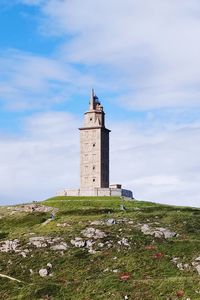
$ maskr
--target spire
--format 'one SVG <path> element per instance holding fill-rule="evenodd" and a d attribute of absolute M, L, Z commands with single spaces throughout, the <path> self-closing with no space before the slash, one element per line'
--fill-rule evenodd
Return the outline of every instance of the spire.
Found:
<path fill-rule="evenodd" d="M 95 108 L 95 95 L 93 87 L 91 91 L 90 104 L 90 110 L 94 110 Z"/>

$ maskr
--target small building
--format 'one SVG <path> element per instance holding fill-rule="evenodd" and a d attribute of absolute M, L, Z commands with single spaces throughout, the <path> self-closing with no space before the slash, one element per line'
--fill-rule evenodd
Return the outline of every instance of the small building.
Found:
<path fill-rule="evenodd" d="M 80 132 L 80 189 L 65 189 L 57 193 L 57 195 L 64 196 L 120 196 L 129 198 L 133 198 L 132 191 L 123 189 L 121 184 L 110 184 L 109 175 L 109 135 L 111 131 L 105 127 L 105 113 L 102 105 L 95 93 L 92 89 L 89 105 L 89 109 L 84 115 L 84 123 L 83 127 L 79 128 Z"/>

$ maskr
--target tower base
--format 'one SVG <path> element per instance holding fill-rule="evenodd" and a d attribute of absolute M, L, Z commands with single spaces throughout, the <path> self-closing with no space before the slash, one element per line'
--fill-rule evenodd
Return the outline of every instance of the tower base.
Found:
<path fill-rule="evenodd" d="M 131 190 L 128 190 L 120 188 L 115 188 L 109 187 L 111 188 L 99 188 L 81 189 L 65 189 L 57 193 L 57 196 L 97 196 L 95 197 L 102 196 L 116 196 L 128 198 L 133 199 L 133 194 Z"/>

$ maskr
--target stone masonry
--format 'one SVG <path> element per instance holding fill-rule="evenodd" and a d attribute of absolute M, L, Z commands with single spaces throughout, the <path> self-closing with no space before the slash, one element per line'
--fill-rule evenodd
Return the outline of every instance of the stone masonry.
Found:
<path fill-rule="evenodd" d="M 84 116 L 84 127 L 80 128 L 80 185 L 81 189 L 96 188 L 109 188 L 109 135 L 110 131 L 105 126 L 105 114 L 99 100 L 92 89 L 89 109 Z"/>
<path fill-rule="evenodd" d="M 57 195 L 62 196 L 120 196 L 129 198 L 133 198 L 132 191 L 123 189 L 120 184 L 116 184 L 112 185 L 109 184 L 109 136 L 110 130 L 105 127 L 105 113 L 101 104 L 97 96 L 95 94 L 92 89 L 89 106 L 89 110 L 84 114 L 84 124 L 82 128 L 79 128 L 80 132 L 80 189 L 65 189 L 57 193 Z"/>

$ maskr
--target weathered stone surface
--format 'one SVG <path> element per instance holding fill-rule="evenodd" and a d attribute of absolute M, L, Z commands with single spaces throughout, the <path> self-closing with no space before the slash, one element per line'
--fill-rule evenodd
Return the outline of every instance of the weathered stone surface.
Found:
<path fill-rule="evenodd" d="M 75 247 L 82 248 L 86 246 L 86 241 L 79 237 L 74 237 L 76 238 L 71 240 L 71 244 L 75 246 Z"/>
<path fill-rule="evenodd" d="M 141 231 L 146 235 L 152 235 L 159 238 L 163 238 L 164 237 L 166 239 L 174 237 L 177 235 L 176 232 L 171 231 L 168 229 L 160 227 L 154 228 L 149 228 L 151 227 L 147 224 L 145 224 L 141 226 Z"/>
<path fill-rule="evenodd" d="M 47 247 L 47 243 L 48 239 L 44 237 L 32 237 L 30 238 L 29 239 L 29 244 L 31 244 L 35 246 L 37 248 L 43 248 Z"/>
<path fill-rule="evenodd" d="M 122 240 L 118 241 L 118 244 L 122 246 L 130 247 L 130 246 L 129 242 L 127 238 L 122 238 Z"/>
<path fill-rule="evenodd" d="M 45 267 L 44 269 L 40 269 L 39 271 L 39 275 L 42 277 L 44 277 L 48 276 L 48 271 Z"/>
<path fill-rule="evenodd" d="M 29 245 L 32 245 L 36 247 L 37 248 L 43 248 L 50 247 L 50 249 L 56 251 L 63 250 L 63 251 L 67 250 L 68 246 L 67 243 L 64 242 L 62 238 L 58 237 L 57 238 L 43 237 L 33 237 L 29 238 Z"/>
<path fill-rule="evenodd" d="M 13 239 L 15 240 L 7 240 L 3 242 L 0 243 L 0 252 L 16 252 L 21 251 L 18 249 L 20 245 L 19 243 L 19 240 L 17 239 Z"/>
<path fill-rule="evenodd" d="M 50 249 L 55 251 L 62 250 L 64 251 L 67 250 L 68 246 L 67 243 L 63 242 L 59 242 L 61 243 L 54 245 L 50 247 Z"/>
<path fill-rule="evenodd" d="M 112 225 L 116 224 L 116 223 L 115 219 L 108 219 L 106 222 L 107 225 Z"/>
<path fill-rule="evenodd" d="M 67 223 L 57 223 L 57 225 L 55 226 L 63 228 L 69 226 L 71 226 Z"/>
<path fill-rule="evenodd" d="M 81 232 L 83 236 L 87 237 L 88 238 L 100 239 L 106 237 L 107 235 L 102 231 L 98 229 L 92 228 L 94 227 L 90 227 L 88 228 L 87 228 Z"/>
<path fill-rule="evenodd" d="M 199 275 L 200 275 L 200 264 L 195 267 Z"/>

